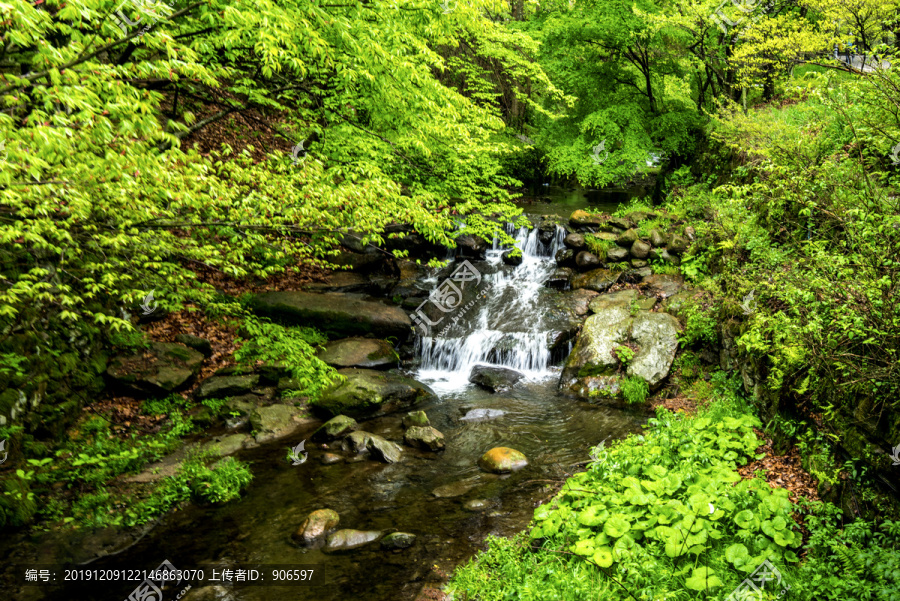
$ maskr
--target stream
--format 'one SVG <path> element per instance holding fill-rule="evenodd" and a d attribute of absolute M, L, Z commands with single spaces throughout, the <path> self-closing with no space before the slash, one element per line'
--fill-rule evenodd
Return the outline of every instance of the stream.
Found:
<path fill-rule="evenodd" d="M 231 598 L 243 600 L 413 600 L 424 585 L 440 586 L 455 567 L 476 554 L 488 534 L 508 536 L 526 527 L 536 505 L 552 496 L 559 481 L 582 468 L 593 445 L 634 432 L 647 416 L 558 396 L 559 360 L 547 350 L 545 317 L 559 292 L 541 285 L 555 267 L 553 257 L 566 232 L 560 227 L 549 242 L 541 242 L 537 229 L 510 230 L 524 256 L 521 266 L 504 265 L 496 243 L 484 261 L 473 261 L 486 294 L 444 336 L 419 336 L 412 376 L 434 389 L 438 400 L 419 406 L 446 438 L 446 450 L 436 454 L 405 447 L 402 460 L 391 465 L 371 460 L 321 464 L 322 445 L 307 444 L 308 461 L 296 467 L 285 461 L 287 447 L 309 437 L 315 425 L 285 440 L 237 453 L 239 458 L 250 463 L 255 478 L 240 500 L 220 507 L 189 507 L 163 518 L 145 537 L 121 553 L 91 562 L 91 569 L 154 569 L 166 559 L 179 569 L 220 569 L 238 564 L 286 565 L 315 569 L 311 586 L 237 586 Z M 374 543 L 348 554 L 330 555 L 296 546 L 290 537 L 311 510 L 330 507 L 341 515 L 339 528 L 410 532 L 418 538 L 410 548 L 387 552 Z M 77 588 L 23 587 L 15 599 L 126 600 L 136 585 L 132 583 L 95 584 Z M 492 365 L 516 369 L 525 377 L 507 393 L 492 394 L 467 381 L 474 365 Z M 505 445 L 525 453 L 530 463 L 524 470 L 502 476 L 482 472 L 475 463 L 486 450 Z M 78 540 L 61 533 L 19 541 L 29 549 L 27 561 L 70 559 Z M 552 203 L 539 199 L 525 200 L 527 213 L 567 214 L 587 199 L 563 192 Z M 365 422 L 363 429 L 399 442 L 403 438 L 400 413 Z M 484 421 L 462 420 L 469 409 L 497 409 L 504 414 Z M 449 273 L 445 270 L 429 279 L 436 285 Z M 177 591 L 168 591 L 163 599 L 174 599 Z"/>

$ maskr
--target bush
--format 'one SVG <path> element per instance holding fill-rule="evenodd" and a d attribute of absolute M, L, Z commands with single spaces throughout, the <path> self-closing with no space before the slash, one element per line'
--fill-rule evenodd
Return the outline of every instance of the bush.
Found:
<path fill-rule="evenodd" d="M 626 400 L 629 404 L 643 403 L 649 394 L 649 385 L 643 378 L 636 376 L 631 376 L 623 380 L 620 386 L 623 394 Z"/>

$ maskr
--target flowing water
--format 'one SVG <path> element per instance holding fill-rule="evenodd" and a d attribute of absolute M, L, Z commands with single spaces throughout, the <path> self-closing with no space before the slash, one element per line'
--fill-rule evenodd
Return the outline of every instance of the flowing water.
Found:
<path fill-rule="evenodd" d="M 255 479 L 241 500 L 221 507 L 190 507 L 166 517 L 140 541 L 118 554 L 93 561 L 89 567 L 100 569 L 154 569 L 165 559 L 180 569 L 221 569 L 240 564 L 289 564 L 314 567 L 313 586 L 235 588 L 233 598 L 245 600 L 413 600 L 423 585 L 440 584 L 454 567 L 478 552 L 487 534 L 510 535 L 526 527 L 536 504 L 550 497 L 557 482 L 580 468 L 592 446 L 635 430 L 644 417 L 561 397 L 556 392 L 559 370 L 546 347 L 545 315 L 557 292 L 541 285 L 554 267 L 553 255 L 562 242 L 563 230 L 557 230 L 545 244 L 536 229 L 513 232 L 525 257 L 516 268 L 502 263 L 500 247 L 490 250 L 486 260 L 472 262 L 481 277 L 477 299 L 446 337 L 422 337 L 418 342 L 418 366 L 412 375 L 433 387 L 439 398 L 422 406 L 434 426 L 445 434 L 447 449 L 438 455 L 404 447 L 402 461 L 390 465 L 370 460 L 323 465 L 319 460 L 325 449 L 309 448 L 309 460 L 295 467 L 285 461 L 286 447 L 310 436 L 314 426 L 285 441 L 238 453 L 240 458 L 251 463 Z M 311 510 L 328 507 L 340 513 L 340 528 L 409 532 L 418 536 L 415 545 L 402 551 L 382 551 L 377 543 L 346 555 L 327 555 L 316 549 L 303 549 L 292 544 L 290 536 Z M 77 537 L 54 534 L 20 540 L 6 562 L 85 560 Z M 126 599 L 135 584 L 96 584 L 77 589 L 21 588 L 12 595 L 18 599 Z M 481 363 L 519 370 L 526 377 L 507 394 L 490 394 L 467 382 L 472 367 Z M 475 461 L 494 446 L 510 446 L 527 454 L 531 465 L 509 476 L 482 473 Z M 403 439 L 399 415 L 364 422 L 364 429 L 393 440 Z M 473 421 L 461 419 L 472 409 L 493 410 L 486 419 Z M 169 591 L 164 600 L 174 599 L 176 591 Z"/>

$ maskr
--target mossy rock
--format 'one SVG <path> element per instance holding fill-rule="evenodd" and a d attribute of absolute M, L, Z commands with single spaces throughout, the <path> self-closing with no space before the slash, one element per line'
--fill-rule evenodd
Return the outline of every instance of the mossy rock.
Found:
<path fill-rule="evenodd" d="M 318 355 L 319 359 L 336 368 L 351 368 L 388 369 L 399 365 L 400 357 L 389 342 L 384 340 L 354 337 L 329 342 Z"/>
<path fill-rule="evenodd" d="M 337 371 L 346 379 L 342 382 L 334 384 L 323 393 L 320 399 L 314 401 L 313 406 L 321 412 L 334 416 L 343 414 L 357 419 L 374 417 L 406 410 L 421 402 L 436 399 L 435 394 L 429 387 L 411 378 L 392 372 L 382 372 L 374 370 L 349 368 Z"/>

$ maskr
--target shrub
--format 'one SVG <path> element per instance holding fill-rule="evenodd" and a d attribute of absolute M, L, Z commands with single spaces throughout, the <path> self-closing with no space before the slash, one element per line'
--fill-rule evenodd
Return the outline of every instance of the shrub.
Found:
<path fill-rule="evenodd" d="M 631 376 L 623 380 L 620 386 L 623 394 L 626 400 L 629 404 L 643 403 L 649 394 L 649 385 L 643 378 L 636 376 Z"/>

